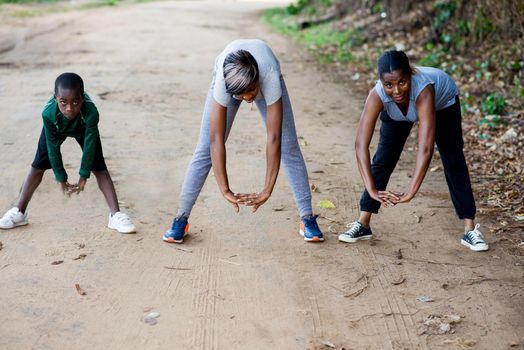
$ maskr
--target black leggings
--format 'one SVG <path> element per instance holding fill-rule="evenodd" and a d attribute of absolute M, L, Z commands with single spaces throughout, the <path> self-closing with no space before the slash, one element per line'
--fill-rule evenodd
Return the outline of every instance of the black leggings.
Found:
<path fill-rule="evenodd" d="M 452 106 L 436 112 L 436 130 L 435 141 L 442 160 L 446 180 L 454 207 L 459 219 L 474 219 L 476 211 L 475 200 L 472 192 L 470 178 L 463 151 L 464 144 L 462 135 L 460 103 L 458 97 Z M 384 110 L 380 116 L 381 121 L 380 136 L 378 147 L 372 161 L 371 170 L 377 189 L 381 191 L 386 189 L 391 175 L 399 159 L 408 136 L 414 123 L 410 122 L 401 122 L 392 120 Z M 360 210 L 377 214 L 381 204 L 369 196 L 368 192 L 364 190 L 360 202 Z"/>

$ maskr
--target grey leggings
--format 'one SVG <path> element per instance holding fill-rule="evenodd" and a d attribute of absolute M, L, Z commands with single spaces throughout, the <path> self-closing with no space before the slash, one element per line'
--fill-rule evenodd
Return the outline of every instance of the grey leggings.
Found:
<path fill-rule="evenodd" d="M 282 91 L 283 118 L 281 144 L 281 159 L 285 173 L 290 183 L 298 209 L 300 217 L 312 215 L 311 195 L 306 166 L 298 143 L 291 104 L 283 78 L 280 78 Z M 213 81 L 208 93 L 204 109 L 199 140 L 187 171 L 180 196 L 177 216 L 184 215 L 188 217 L 204 184 L 212 165 L 210 153 L 210 120 L 213 98 Z M 227 108 L 227 117 L 225 135 L 225 141 L 228 137 L 235 117 L 240 105 L 241 101 L 231 98 Z M 261 114 L 264 124 L 266 124 L 267 106 L 264 99 L 260 99 L 255 102 Z"/>

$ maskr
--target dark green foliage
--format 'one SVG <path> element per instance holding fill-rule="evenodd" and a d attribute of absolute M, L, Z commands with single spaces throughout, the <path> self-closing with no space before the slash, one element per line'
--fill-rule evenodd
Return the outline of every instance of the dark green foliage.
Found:
<path fill-rule="evenodd" d="M 499 115 L 503 112 L 506 105 L 506 101 L 504 97 L 499 93 L 490 93 L 492 94 L 485 95 L 482 100 L 481 105 L 481 109 L 485 114 L 492 115 Z"/>
<path fill-rule="evenodd" d="M 457 7 L 456 1 L 452 0 L 450 1 L 435 3 L 434 7 L 435 13 L 435 17 L 433 20 L 432 24 L 434 28 L 439 29 L 443 27 L 452 17 Z"/>

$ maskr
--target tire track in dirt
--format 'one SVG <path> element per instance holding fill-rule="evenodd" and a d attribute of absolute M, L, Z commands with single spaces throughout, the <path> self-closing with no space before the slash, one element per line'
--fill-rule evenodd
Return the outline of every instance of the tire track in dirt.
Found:
<path fill-rule="evenodd" d="M 192 308 L 196 316 L 196 321 L 190 330 L 191 336 L 191 345 L 197 349 L 207 349 L 212 350 L 217 348 L 215 333 L 216 301 L 219 296 L 217 294 L 217 269 L 215 253 L 216 245 L 212 243 L 217 241 L 212 237 L 208 237 L 211 249 L 207 247 L 201 248 L 198 264 L 198 269 L 192 285 L 194 292 L 192 299 Z"/>
<path fill-rule="evenodd" d="M 386 314 L 392 314 L 384 321 L 387 325 L 387 319 L 392 319 L 392 331 L 388 332 L 388 336 L 393 336 L 393 343 L 397 342 L 400 346 L 407 347 L 407 349 L 426 349 L 425 343 L 420 342 L 419 336 L 413 331 L 417 329 L 410 311 L 408 307 L 405 303 L 402 297 L 397 294 L 392 288 L 392 283 L 386 276 L 385 271 L 392 272 L 387 266 L 389 264 L 376 256 L 371 248 L 366 254 L 367 258 L 376 269 L 379 272 L 377 276 L 378 286 L 378 290 L 383 296 L 382 300 L 387 304 L 386 310 L 381 310 Z"/>

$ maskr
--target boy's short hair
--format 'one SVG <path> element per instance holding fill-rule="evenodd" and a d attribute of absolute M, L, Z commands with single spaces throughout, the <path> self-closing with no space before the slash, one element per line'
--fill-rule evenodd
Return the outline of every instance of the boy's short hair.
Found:
<path fill-rule="evenodd" d="M 258 82 L 259 76 L 258 64 L 252 55 L 247 50 L 237 50 L 239 51 L 229 53 L 225 58 L 223 66 L 223 71 L 226 88 L 226 92 L 230 94 L 242 94 L 252 87 L 254 83 Z"/>
<path fill-rule="evenodd" d="M 84 93 L 84 86 L 82 78 L 76 73 L 67 72 L 61 74 L 56 78 L 55 83 L 54 92 L 56 96 L 58 93 L 58 88 L 66 89 L 77 90 L 82 94 Z"/>

